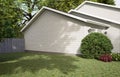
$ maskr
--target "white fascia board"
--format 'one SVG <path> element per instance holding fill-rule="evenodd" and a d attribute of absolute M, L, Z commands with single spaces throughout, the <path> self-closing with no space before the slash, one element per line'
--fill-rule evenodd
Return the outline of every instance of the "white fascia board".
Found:
<path fill-rule="evenodd" d="M 76 10 L 70 10 L 69 13 L 75 12 L 76 13 L 81 14 L 95 18 L 106 21 L 116 24 L 120 25 L 120 22 L 118 22 L 108 19 L 102 17 L 89 14 L 83 13 L 85 12 L 80 12 Z"/>
<path fill-rule="evenodd" d="M 78 6 L 73 10 L 77 10 L 89 1 L 85 1 L 83 2 Z"/>
<path fill-rule="evenodd" d="M 80 17 L 67 13 L 53 9 L 52 8 L 44 7 L 46 9 L 59 14 L 69 17 L 75 19 L 85 22 L 88 20 L 85 19 Z"/>
<path fill-rule="evenodd" d="M 38 10 L 38 13 L 25 25 L 21 30 L 22 33 L 28 26 L 32 24 L 37 17 L 39 17 L 40 13 L 41 14 L 46 10 L 47 10 L 60 14 L 74 19 L 88 23 L 97 25 L 101 26 L 99 25 L 101 24 L 97 23 L 92 22 L 92 23 L 87 20 L 89 19 L 85 19 L 74 15 L 63 12 L 53 9 L 43 6 L 40 10 L 39 12 Z"/>
<path fill-rule="evenodd" d="M 67 12 L 70 14 L 73 12 L 75 12 L 80 13 L 76 11 L 77 10 L 72 9 Z"/>
<path fill-rule="evenodd" d="M 105 29 L 110 27 L 110 25 L 99 22 L 98 22 L 91 20 L 87 20 L 87 23 L 93 24 L 96 25 L 96 24 L 104 28 Z"/>
<path fill-rule="evenodd" d="M 34 20 L 43 10 L 44 12 L 44 7 L 40 9 L 30 21 L 19 31 L 22 32 L 34 21 Z"/>
<path fill-rule="evenodd" d="M 87 23 L 89 23 L 101 26 L 106 27 L 110 27 L 110 25 L 99 22 L 88 19 L 87 18 Z M 79 12 L 75 10 L 71 9 L 68 13 L 70 13 L 74 12 L 79 14 L 83 14 L 84 15 L 89 16 L 89 15 L 84 14 Z M 92 16 L 90 16 L 90 17 L 94 17 Z M 95 16 L 94 18 L 96 18 Z M 98 19 L 99 19 L 99 18 L 98 17 Z M 102 20 L 102 19 L 101 18 L 101 20 Z M 108 20 L 108 22 L 109 22 L 109 21 Z"/>
<path fill-rule="evenodd" d="M 93 17 L 100 19 L 111 22 L 112 23 L 114 23 L 120 25 L 120 22 L 116 22 L 116 21 L 105 18 L 98 16 L 96 16 L 84 13 L 85 12 L 81 12 L 82 14 L 87 15 Z"/>
<path fill-rule="evenodd" d="M 22 32 L 35 20 L 39 15 L 43 13 L 43 11 L 48 10 L 62 15 L 75 19 L 85 22 L 87 22 L 87 20 L 86 19 L 75 16 L 74 15 L 63 12 L 50 8 L 43 6 L 40 10 L 39 12 L 38 10 L 38 12 L 26 25 L 21 29 L 21 33 Z"/>
<path fill-rule="evenodd" d="M 105 4 L 96 2 L 89 1 L 85 1 L 76 8 L 73 10 L 77 10 L 87 3 L 97 5 L 103 6 L 116 9 L 120 10 L 120 7 L 119 7 L 112 5 Z"/>
<path fill-rule="evenodd" d="M 99 22 L 87 19 L 85 19 L 81 17 L 69 14 L 70 17 L 71 15 L 74 19 L 75 16 L 75 19 L 81 20 L 87 23 L 89 23 L 101 26 L 107 27 L 111 26 L 110 25 Z M 69 11 L 70 12 L 73 10 Z M 67 14 L 67 13 L 66 12 L 66 14 Z M 64 15 L 65 15 L 65 14 L 64 13 Z"/>

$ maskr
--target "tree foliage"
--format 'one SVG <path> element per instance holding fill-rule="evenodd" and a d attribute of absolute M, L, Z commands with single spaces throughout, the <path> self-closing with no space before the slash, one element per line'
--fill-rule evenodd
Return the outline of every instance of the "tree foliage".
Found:
<path fill-rule="evenodd" d="M 27 24 L 25 23 L 27 22 L 33 17 L 38 10 L 42 7 L 40 3 L 43 1 L 41 0 L 16 0 L 17 6 L 19 7 L 18 10 L 20 10 L 22 13 L 24 17 L 23 18 L 22 26 L 23 25 Z"/>
<path fill-rule="evenodd" d="M 96 2 L 107 4 L 111 5 L 115 5 L 115 1 L 113 0 L 96 0 Z"/>
<path fill-rule="evenodd" d="M 3 37 L 4 38 L 19 37 L 20 33 L 19 34 L 20 27 L 17 25 L 19 25 L 19 21 L 20 23 L 22 18 L 21 17 L 20 11 L 17 11 L 17 7 L 16 6 L 13 2 L 15 1 L 13 0 L 1 0 L 0 3 L 0 41 Z"/>
<path fill-rule="evenodd" d="M 83 2 L 85 0 L 46 0 L 42 3 L 45 3 L 43 5 L 56 9 L 62 11 L 67 12 L 71 9 L 73 9 Z"/>

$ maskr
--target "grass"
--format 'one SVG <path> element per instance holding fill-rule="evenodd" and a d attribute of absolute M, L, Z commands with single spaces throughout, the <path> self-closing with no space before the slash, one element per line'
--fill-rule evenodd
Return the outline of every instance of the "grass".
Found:
<path fill-rule="evenodd" d="M 4 54 L 0 54 L 0 77 L 120 77 L 120 62 L 103 62 L 93 59 L 86 59 L 75 56 L 67 56 L 56 54 L 50 54 L 32 53 L 24 52 L 22 53 L 14 53 Z"/>

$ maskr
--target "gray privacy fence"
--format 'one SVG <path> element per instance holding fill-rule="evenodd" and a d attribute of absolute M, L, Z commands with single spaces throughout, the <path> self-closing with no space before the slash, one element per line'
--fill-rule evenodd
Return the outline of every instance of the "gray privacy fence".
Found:
<path fill-rule="evenodd" d="M 17 52 L 24 52 L 24 47 L 25 49 L 24 44 L 24 39 L 22 38 L 6 38 L 0 42 L 0 53 L 4 53 Z"/>

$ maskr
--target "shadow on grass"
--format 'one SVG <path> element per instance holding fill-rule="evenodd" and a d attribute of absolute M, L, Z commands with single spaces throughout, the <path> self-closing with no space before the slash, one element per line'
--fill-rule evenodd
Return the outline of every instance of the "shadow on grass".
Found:
<path fill-rule="evenodd" d="M 8 61 L 9 60 L 2 62 L 0 62 L 0 75 L 11 74 L 22 72 L 29 71 L 29 72 L 34 73 L 38 71 L 43 69 L 52 70 L 56 69 L 60 71 L 64 74 L 67 74 L 69 72 L 74 72 L 77 67 L 77 65 L 76 67 L 73 63 L 78 60 L 76 60 L 76 59 L 70 56 L 65 56 L 53 54 L 54 55 L 50 54 L 40 54 L 28 53 L 26 54 L 25 52 L 23 56 L 23 54 L 21 55 L 19 54 L 17 58 L 17 55 L 18 54 L 13 54 L 16 55 L 16 56 L 13 60 L 13 58 Z"/>
<path fill-rule="evenodd" d="M 11 53 L 1 53 L 0 56 L 0 62 L 3 62 L 15 60 L 28 55 L 31 56 L 29 55 L 34 55 L 32 54 L 28 54 L 30 53 L 25 54 L 25 52 L 13 52 Z"/>

